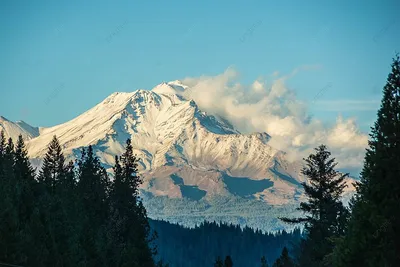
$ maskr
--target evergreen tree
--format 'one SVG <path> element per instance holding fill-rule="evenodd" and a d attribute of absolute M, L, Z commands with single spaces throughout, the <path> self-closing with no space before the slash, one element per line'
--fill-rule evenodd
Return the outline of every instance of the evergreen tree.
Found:
<path fill-rule="evenodd" d="M 214 267 L 224 267 L 224 264 L 221 258 L 218 256 L 214 264 Z"/>
<path fill-rule="evenodd" d="M 145 208 L 139 198 L 139 186 L 142 182 L 137 169 L 137 163 L 139 159 L 133 154 L 133 149 L 130 138 L 126 143 L 126 149 L 120 159 L 115 158 L 114 175 L 114 181 L 111 188 L 110 197 L 110 219 L 108 228 L 110 244 L 113 244 L 114 256 L 119 258 L 120 263 L 123 265 L 149 267 L 154 266 L 153 256 L 153 252 L 149 244 L 152 241 L 150 233 L 150 228 Z"/>
<path fill-rule="evenodd" d="M 383 96 L 375 124 L 371 129 L 369 144 L 365 157 L 360 181 L 356 185 L 357 193 L 352 202 L 352 213 L 346 236 L 338 240 L 336 249 L 333 255 L 335 266 L 398 266 L 400 261 L 400 211 L 398 207 L 400 200 L 400 170 L 399 166 L 400 158 L 400 63 L 398 54 L 392 61 L 391 72 L 388 76 L 386 84 L 383 89 Z"/>
<path fill-rule="evenodd" d="M 38 180 L 47 186 L 51 191 L 55 190 L 56 184 L 66 176 L 66 172 L 65 159 L 60 145 L 55 135 L 52 140 L 48 145 L 48 149 L 43 160 L 43 164 L 39 174 Z"/>
<path fill-rule="evenodd" d="M 48 239 L 46 243 L 50 252 L 46 265 L 57 266 L 73 265 L 74 259 L 74 255 L 77 255 L 76 251 L 72 251 L 71 247 L 76 239 L 76 232 L 73 226 L 76 218 L 75 210 L 76 206 L 75 192 L 73 171 L 71 163 L 67 166 L 65 164 L 65 159 L 60 145 L 55 135 L 52 140 L 48 145 L 48 149 L 43 160 L 43 164 L 38 176 L 38 180 L 40 184 L 40 194 L 39 198 L 40 212 L 42 217 L 46 218 L 45 223 L 46 235 Z"/>
<path fill-rule="evenodd" d="M 82 149 L 81 154 L 81 159 L 77 162 L 78 168 L 78 174 L 79 180 L 77 185 L 80 196 L 82 199 L 82 203 L 86 212 L 88 212 L 88 216 L 98 219 L 99 223 L 103 221 L 106 217 L 106 211 L 107 189 L 106 187 L 107 183 L 107 179 L 105 176 L 106 173 L 104 169 L 101 165 L 98 157 L 94 154 L 92 146 L 89 146 L 87 150 Z"/>
<path fill-rule="evenodd" d="M 261 261 L 261 267 L 268 267 L 268 264 L 266 259 L 265 256 L 262 256 Z"/>
<path fill-rule="evenodd" d="M 12 193 L 17 224 L 16 232 L 13 233 L 13 238 L 17 245 L 16 250 L 16 256 L 13 262 L 21 265 L 40 266 L 44 264 L 47 256 L 47 250 L 40 237 L 44 234 L 43 222 L 36 217 L 38 209 L 36 205 L 37 201 L 36 194 L 35 195 L 36 187 L 35 172 L 30 163 L 22 136 L 20 135 L 18 139 L 13 153 L 10 151 L 12 146 L 12 140 L 9 141 L 9 150 L 13 155 L 14 163 L 12 167 L 14 175 L 13 182 L 12 182 L 15 188 Z"/>
<path fill-rule="evenodd" d="M 6 143 L 4 131 L 1 131 L 0 138 L 0 217 L 1 221 L 0 226 L 0 262 L 20 263 L 21 255 L 18 255 L 18 242 L 15 237 L 18 230 L 19 221 L 16 206 L 16 200 L 15 196 L 16 190 L 16 181 L 14 177 L 13 167 L 14 163 L 14 145 L 11 138 Z"/>
<path fill-rule="evenodd" d="M 230 256 L 228 256 L 230 255 L 226 256 L 224 263 L 224 267 L 231 267 L 233 266 L 233 262 Z"/>
<path fill-rule="evenodd" d="M 79 242 L 84 252 L 84 258 L 80 260 L 83 266 L 105 266 L 105 253 L 106 243 L 104 239 L 105 233 L 105 225 L 108 213 L 107 192 L 107 175 L 104 169 L 100 164 L 98 157 L 94 155 L 92 146 L 89 146 L 87 150 L 83 148 L 81 151 L 81 158 L 77 161 L 78 171 L 77 169 L 78 181 L 77 188 L 78 194 L 78 198 L 80 205 L 78 218 L 78 229 L 80 238 Z"/>
<path fill-rule="evenodd" d="M 288 251 L 286 247 L 284 247 L 282 251 L 282 252 L 281 256 L 277 259 L 273 265 L 273 267 L 294 267 L 295 265 L 293 261 L 290 257 Z"/>
<path fill-rule="evenodd" d="M 340 223 L 345 221 L 348 216 L 348 212 L 340 200 L 341 195 L 345 186 L 344 180 L 348 174 L 341 174 L 335 170 L 336 163 L 334 158 L 330 158 L 330 154 L 325 145 L 321 145 L 316 149 L 316 153 L 310 155 L 306 160 L 306 166 L 302 169 L 302 173 L 309 178 L 309 184 L 303 183 L 305 193 L 308 198 L 308 202 L 301 202 L 299 209 L 308 215 L 304 217 L 291 219 L 285 218 L 280 219 L 289 223 L 305 223 L 306 239 L 302 241 L 301 248 L 301 252 L 299 256 L 299 262 L 300 266 L 321 266 L 324 261 L 324 257 L 331 253 L 333 249 L 332 238 L 337 237 L 343 234 L 344 228 Z"/>
<path fill-rule="evenodd" d="M 21 181 L 23 181 L 29 184 L 30 184 L 34 183 L 35 171 L 32 167 L 28 158 L 26 149 L 24 141 L 22 137 L 22 135 L 19 135 L 15 149 L 14 158 L 15 156 L 14 168 L 15 176 Z"/>
<path fill-rule="evenodd" d="M 25 146 L 24 141 L 21 135 L 19 135 L 15 148 L 13 169 L 14 171 L 14 176 L 17 182 L 16 186 L 17 192 L 16 196 L 19 202 L 18 208 L 19 214 L 19 218 L 22 223 L 28 222 L 33 209 L 33 206 L 35 202 L 34 194 L 35 184 L 35 171 L 32 167 L 29 160 Z"/>

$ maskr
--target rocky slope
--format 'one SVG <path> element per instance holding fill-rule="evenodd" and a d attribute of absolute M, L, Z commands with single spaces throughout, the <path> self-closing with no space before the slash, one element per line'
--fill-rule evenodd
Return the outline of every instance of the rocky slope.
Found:
<path fill-rule="evenodd" d="M 285 153 L 274 148 L 269 145 L 270 136 L 266 133 L 241 134 L 226 120 L 208 114 L 199 109 L 194 101 L 184 97 L 186 91 L 191 89 L 177 81 L 160 84 L 150 91 L 139 90 L 129 93 L 114 93 L 96 106 L 74 119 L 63 124 L 41 130 L 40 134 L 32 131 L 23 132 L 26 136 L 29 155 L 35 163 L 40 162 L 52 137 L 56 135 L 64 149 L 64 153 L 71 159 L 78 156 L 81 148 L 92 145 L 104 166 L 110 170 L 114 162 L 114 156 L 123 153 L 125 140 L 131 138 L 135 151 L 140 158 L 140 171 L 145 179 L 142 188 L 146 206 L 151 217 L 192 225 L 205 219 L 212 220 L 223 220 L 242 224 L 246 224 L 266 230 L 278 229 L 284 226 L 276 219 L 277 214 L 290 214 L 294 212 L 294 208 L 303 197 L 300 183 L 306 179 L 299 173 L 301 162 L 288 162 L 285 157 Z M 7 130 L 15 135 L 16 131 Z"/>

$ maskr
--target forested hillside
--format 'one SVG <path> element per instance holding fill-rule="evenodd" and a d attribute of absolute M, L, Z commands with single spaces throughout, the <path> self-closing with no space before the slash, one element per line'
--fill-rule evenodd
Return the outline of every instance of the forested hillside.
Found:
<path fill-rule="evenodd" d="M 240 266 L 259 267 L 261 259 L 264 256 L 270 265 L 279 257 L 284 246 L 291 248 L 296 246 L 300 239 L 301 235 L 299 228 L 291 232 L 282 231 L 275 233 L 266 233 L 246 227 L 242 229 L 238 226 L 232 225 L 205 222 L 194 228 L 186 228 L 176 224 L 172 224 L 164 221 L 150 220 L 151 228 L 158 233 L 158 237 L 155 243 L 158 247 L 158 253 L 157 258 L 162 259 L 171 266 L 182 267 L 192 267 L 213 266 L 215 259 L 219 256 L 226 256 L 230 255 L 236 266 Z"/>

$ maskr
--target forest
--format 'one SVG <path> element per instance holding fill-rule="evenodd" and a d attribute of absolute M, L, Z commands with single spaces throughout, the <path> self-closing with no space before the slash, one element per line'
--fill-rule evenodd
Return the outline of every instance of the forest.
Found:
<path fill-rule="evenodd" d="M 333 266 L 398 266 L 400 261 L 400 211 L 398 207 L 400 202 L 400 61 L 397 55 L 393 60 L 386 83 L 376 121 L 372 128 L 360 178 L 356 185 L 356 192 L 348 208 L 340 201 L 348 174 L 335 170 L 337 163 L 325 145 L 321 144 L 305 159 L 302 173 L 308 177 L 308 182 L 302 184 L 308 200 L 298 205 L 304 216 L 296 218 L 279 218 L 284 222 L 305 227 L 303 232 L 297 229 L 291 233 L 264 234 L 257 230 L 230 225 L 205 222 L 191 230 L 165 222 L 149 220 L 139 194 L 139 187 L 142 181 L 137 169 L 138 159 L 134 154 L 130 138 L 126 143 L 125 152 L 120 156 L 115 157 L 112 180 L 90 147 L 82 148 L 80 157 L 74 162 L 66 162 L 60 144 L 55 136 L 49 145 L 41 169 L 37 172 L 31 166 L 22 135 L 17 140 L 7 139 L 2 131 L 0 137 L 0 265 L 11 266 L 134 266 L 140 267 L 163 266 L 270 266 L 279 267 L 302 266 L 306 267 Z"/>
<path fill-rule="evenodd" d="M 157 259 L 162 259 L 171 266 L 186 266 L 190 267 L 205 266 L 212 266 L 215 260 L 221 255 L 231 257 L 236 266 L 260 266 L 261 258 L 264 257 L 268 263 L 272 264 L 280 255 L 284 247 L 292 247 L 300 241 L 301 235 L 300 229 L 296 229 L 292 232 L 280 231 L 276 233 L 263 233 L 259 230 L 254 230 L 248 227 L 242 229 L 236 225 L 212 222 L 205 222 L 198 226 L 192 229 L 183 227 L 177 224 L 172 224 L 164 221 L 150 220 L 151 228 L 158 233 L 158 237 L 155 242 L 158 249 Z"/>

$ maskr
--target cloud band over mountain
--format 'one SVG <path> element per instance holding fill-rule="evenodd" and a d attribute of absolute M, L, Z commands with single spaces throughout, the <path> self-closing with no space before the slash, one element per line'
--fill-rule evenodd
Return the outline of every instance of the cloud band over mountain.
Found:
<path fill-rule="evenodd" d="M 239 82 L 239 72 L 229 67 L 224 73 L 214 76 L 206 76 L 185 78 L 182 82 L 190 88 L 182 92 L 177 92 L 195 100 L 201 109 L 215 115 L 221 116 L 232 122 L 237 129 L 243 133 L 256 132 L 266 132 L 272 136 L 271 145 L 287 152 L 290 159 L 299 160 L 308 155 L 320 143 L 325 143 L 339 162 L 338 168 L 356 170 L 361 168 L 368 140 L 368 135 L 360 131 L 354 118 L 344 118 L 338 114 L 335 125 L 329 125 L 318 119 L 310 116 L 307 103 L 301 101 L 296 97 L 296 93 L 286 86 L 286 81 L 302 70 L 314 69 L 319 66 L 306 66 L 295 70 L 289 75 L 281 76 L 276 72 L 267 79 L 258 79 L 248 85 Z"/>

